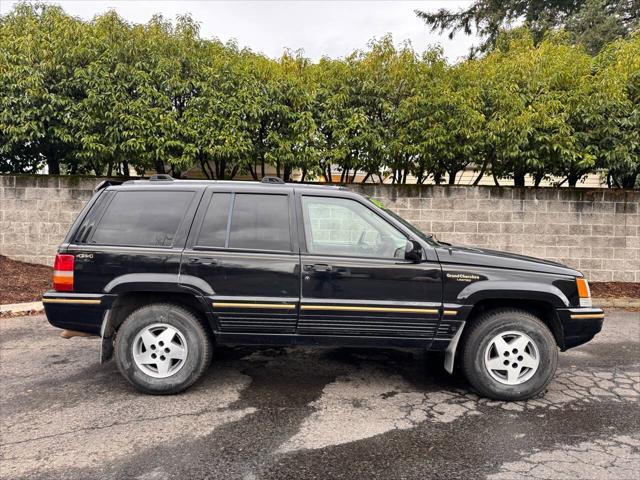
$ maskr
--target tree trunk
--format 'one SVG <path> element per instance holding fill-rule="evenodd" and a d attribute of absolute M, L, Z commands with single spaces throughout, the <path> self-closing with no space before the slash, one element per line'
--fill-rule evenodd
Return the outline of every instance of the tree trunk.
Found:
<path fill-rule="evenodd" d="M 483 178 L 486 168 L 488 164 L 488 159 L 485 159 L 480 170 L 478 177 L 474 180 L 473 185 L 473 186 L 477 186 L 482 178 Z"/>
<path fill-rule="evenodd" d="M 521 172 L 515 172 L 514 175 L 513 179 L 514 183 L 514 186 L 520 187 L 524 187 L 525 185 L 525 174 Z"/>
<path fill-rule="evenodd" d="M 578 179 L 578 175 L 572 172 L 572 173 L 569 174 L 567 178 L 569 187 L 576 187 Z"/>
<path fill-rule="evenodd" d="M 59 161 L 56 157 L 55 155 L 50 155 L 48 159 L 47 158 L 48 172 L 49 174 L 58 175 L 60 174 L 60 165 Z"/>
<path fill-rule="evenodd" d="M 256 170 L 256 165 L 255 163 L 253 167 L 251 164 L 248 164 L 248 167 L 253 180 L 258 180 Z"/>
<path fill-rule="evenodd" d="M 544 173 L 537 173 L 534 177 L 534 186 L 538 188 L 541 182 L 544 177 Z"/>
<path fill-rule="evenodd" d="M 365 184 L 367 180 L 371 177 L 372 174 L 371 173 L 367 173 L 365 177 L 363 179 L 361 183 L 364 184 Z"/>
<path fill-rule="evenodd" d="M 157 160 L 155 163 L 155 167 L 156 173 L 160 174 L 164 174 L 165 173 L 165 169 L 164 164 L 161 160 Z M 109 164 L 109 165 L 111 169 L 111 164 Z"/>
<path fill-rule="evenodd" d="M 456 179 L 457 171 L 450 171 L 449 173 L 449 177 L 448 181 L 449 185 L 455 185 Z"/>
<path fill-rule="evenodd" d="M 438 172 L 433 174 L 434 179 L 434 183 L 437 185 L 440 185 L 442 180 L 442 174 Z"/>
<path fill-rule="evenodd" d="M 288 164 L 284 166 L 284 181 L 289 183 L 292 172 L 292 168 Z"/>
<path fill-rule="evenodd" d="M 213 175 L 213 173 L 211 170 L 211 168 L 206 161 L 202 158 L 199 159 L 199 160 L 201 167 L 201 169 L 203 173 L 207 179 L 212 179 Z"/>
<path fill-rule="evenodd" d="M 494 171 L 492 169 L 492 175 L 494 182 L 494 183 L 496 186 L 500 186 L 498 179 Z"/>

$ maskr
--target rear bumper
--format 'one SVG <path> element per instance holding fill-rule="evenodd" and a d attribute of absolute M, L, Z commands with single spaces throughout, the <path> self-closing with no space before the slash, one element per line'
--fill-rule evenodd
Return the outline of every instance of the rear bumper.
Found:
<path fill-rule="evenodd" d="M 46 316 L 50 324 L 59 328 L 99 335 L 103 317 L 112 302 L 113 295 L 71 293 L 48 291 L 43 296 L 42 300 Z"/>
<path fill-rule="evenodd" d="M 563 340 L 562 351 L 585 343 L 591 340 L 595 335 L 601 331 L 605 315 L 603 310 L 598 308 L 571 308 L 567 309 L 558 309 L 558 313 L 563 331 Z"/>

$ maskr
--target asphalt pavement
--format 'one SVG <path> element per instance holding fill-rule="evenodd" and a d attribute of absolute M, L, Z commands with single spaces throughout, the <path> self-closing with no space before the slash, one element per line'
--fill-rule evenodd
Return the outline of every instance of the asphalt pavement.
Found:
<path fill-rule="evenodd" d="M 118 372 L 114 362 L 100 365 L 98 338 L 61 339 L 43 316 L 0 319 L 0 479 L 112 479 L 129 478 L 145 480 L 186 479 L 390 479 L 467 478 L 509 479 L 637 479 L 640 466 L 640 313 L 609 309 L 603 332 L 593 342 L 561 354 L 557 375 L 545 394 L 528 402 L 507 403 L 485 400 L 473 394 L 462 379 L 446 375 L 437 356 L 404 350 L 219 348 L 205 378 L 185 393 L 167 397 L 147 396 L 136 392 Z"/>

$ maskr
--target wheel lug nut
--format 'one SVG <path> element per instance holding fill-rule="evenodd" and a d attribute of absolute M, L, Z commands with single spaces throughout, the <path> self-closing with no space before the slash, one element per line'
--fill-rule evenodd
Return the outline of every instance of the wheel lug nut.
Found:
<path fill-rule="evenodd" d="M 163 350 L 167 353 L 171 352 L 169 351 L 171 350 L 167 347 Z"/>
<path fill-rule="evenodd" d="M 517 368 L 518 366 L 518 364 L 517 363 L 513 363 L 512 366 L 513 368 Z"/>
<path fill-rule="evenodd" d="M 523 357 L 522 356 L 518 356 L 518 361 L 522 361 L 523 359 Z"/>
<path fill-rule="evenodd" d="M 518 352 L 518 349 L 515 349 L 515 348 L 511 351 L 515 354 L 519 353 Z"/>
<path fill-rule="evenodd" d="M 509 365 L 509 361 L 507 360 L 506 360 L 503 362 L 505 366 L 508 366 Z"/>
<path fill-rule="evenodd" d="M 156 358 L 156 354 L 154 353 L 152 353 L 151 356 L 151 358 L 155 359 Z"/>

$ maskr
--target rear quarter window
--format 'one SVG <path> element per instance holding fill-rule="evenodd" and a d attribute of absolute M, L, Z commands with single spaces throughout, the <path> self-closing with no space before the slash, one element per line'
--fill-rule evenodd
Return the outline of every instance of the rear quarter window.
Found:
<path fill-rule="evenodd" d="M 173 191 L 118 191 L 110 203 L 96 227 L 89 243 L 107 245 L 169 247 L 173 245 L 176 234 L 194 194 L 193 192 Z"/>

